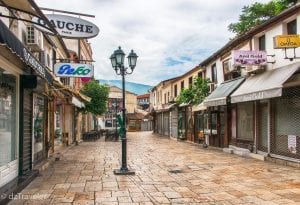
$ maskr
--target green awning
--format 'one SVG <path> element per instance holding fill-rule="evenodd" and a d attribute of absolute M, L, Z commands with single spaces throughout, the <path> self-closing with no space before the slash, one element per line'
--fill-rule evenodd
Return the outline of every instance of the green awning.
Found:
<path fill-rule="evenodd" d="M 208 107 L 214 106 L 225 105 L 227 104 L 227 97 L 228 97 L 242 84 L 245 79 L 246 78 L 239 78 L 237 79 L 236 79 L 224 82 L 219 85 L 204 101 L 204 105 Z"/>

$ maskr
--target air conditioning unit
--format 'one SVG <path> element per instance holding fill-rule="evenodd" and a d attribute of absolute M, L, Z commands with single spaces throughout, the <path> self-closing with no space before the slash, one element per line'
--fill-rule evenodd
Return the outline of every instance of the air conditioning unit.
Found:
<path fill-rule="evenodd" d="M 29 48 L 33 51 L 35 52 L 40 51 L 41 51 L 41 37 L 38 30 L 33 27 L 35 26 L 31 25 L 28 25 L 27 28 L 26 39 L 26 43 Z"/>
<path fill-rule="evenodd" d="M 215 83 L 210 83 L 209 86 L 209 93 L 211 93 L 215 90 L 216 86 Z"/>
<path fill-rule="evenodd" d="M 245 69 L 248 74 L 256 74 L 261 73 L 265 71 L 267 66 L 265 65 L 259 65 L 255 66 L 246 66 L 246 67 Z"/>

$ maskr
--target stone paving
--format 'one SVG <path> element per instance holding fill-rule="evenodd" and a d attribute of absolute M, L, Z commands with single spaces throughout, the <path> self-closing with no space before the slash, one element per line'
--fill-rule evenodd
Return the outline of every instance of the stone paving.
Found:
<path fill-rule="evenodd" d="M 300 204 L 300 169 L 288 167 L 232 155 L 213 149 L 204 149 L 197 145 L 163 138 L 154 135 L 150 132 L 143 132 L 139 133 L 128 133 L 128 165 L 137 171 L 135 176 L 114 176 L 113 169 L 120 167 L 120 142 L 105 142 L 101 140 L 94 142 L 85 142 L 68 150 L 59 160 L 52 163 L 48 169 L 44 171 L 15 198 L 23 198 L 23 200 L 12 200 L 9 204 L 45 204 L 104 205 L 140 205 L 163 204 L 262 204 L 270 205 L 281 204 Z"/>

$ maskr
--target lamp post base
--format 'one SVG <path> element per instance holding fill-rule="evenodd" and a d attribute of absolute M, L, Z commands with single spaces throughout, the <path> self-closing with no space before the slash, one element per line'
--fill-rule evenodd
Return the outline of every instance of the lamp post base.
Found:
<path fill-rule="evenodd" d="M 134 170 L 126 169 L 116 169 L 113 171 L 115 175 L 135 175 L 135 171 Z"/>

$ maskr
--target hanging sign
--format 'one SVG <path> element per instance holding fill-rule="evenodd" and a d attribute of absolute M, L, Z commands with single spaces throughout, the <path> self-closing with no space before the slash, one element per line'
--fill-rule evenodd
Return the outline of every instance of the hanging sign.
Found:
<path fill-rule="evenodd" d="M 99 28 L 94 24 L 86 20 L 79 18 L 71 16 L 56 14 L 48 14 L 44 15 L 49 19 L 50 22 L 54 27 L 60 36 L 67 38 L 78 38 L 76 39 L 85 38 L 91 38 L 97 36 L 99 32 Z M 40 30 L 52 34 L 50 28 L 44 28 L 48 26 L 45 21 L 39 18 L 35 17 L 31 21 L 44 26 L 34 25 Z"/>
<path fill-rule="evenodd" d="M 295 48 L 300 47 L 300 35 L 278 35 L 274 37 L 274 47 L 275 49 L 290 48 Z"/>
<path fill-rule="evenodd" d="M 234 65 L 265 65 L 267 62 L 267 55 L 265 51 L 249 51 L 239 50 L 235 50 L 233 51 L 234 57 Z"/>
<path fill-rule="evenodd" d="M 85 64 L 67 63 L 56 63 L 54 66 L 54 72 L 57 77 L 93 77 L 94 72 L 93 71 L 93 66 L 89 64 Z"/>

